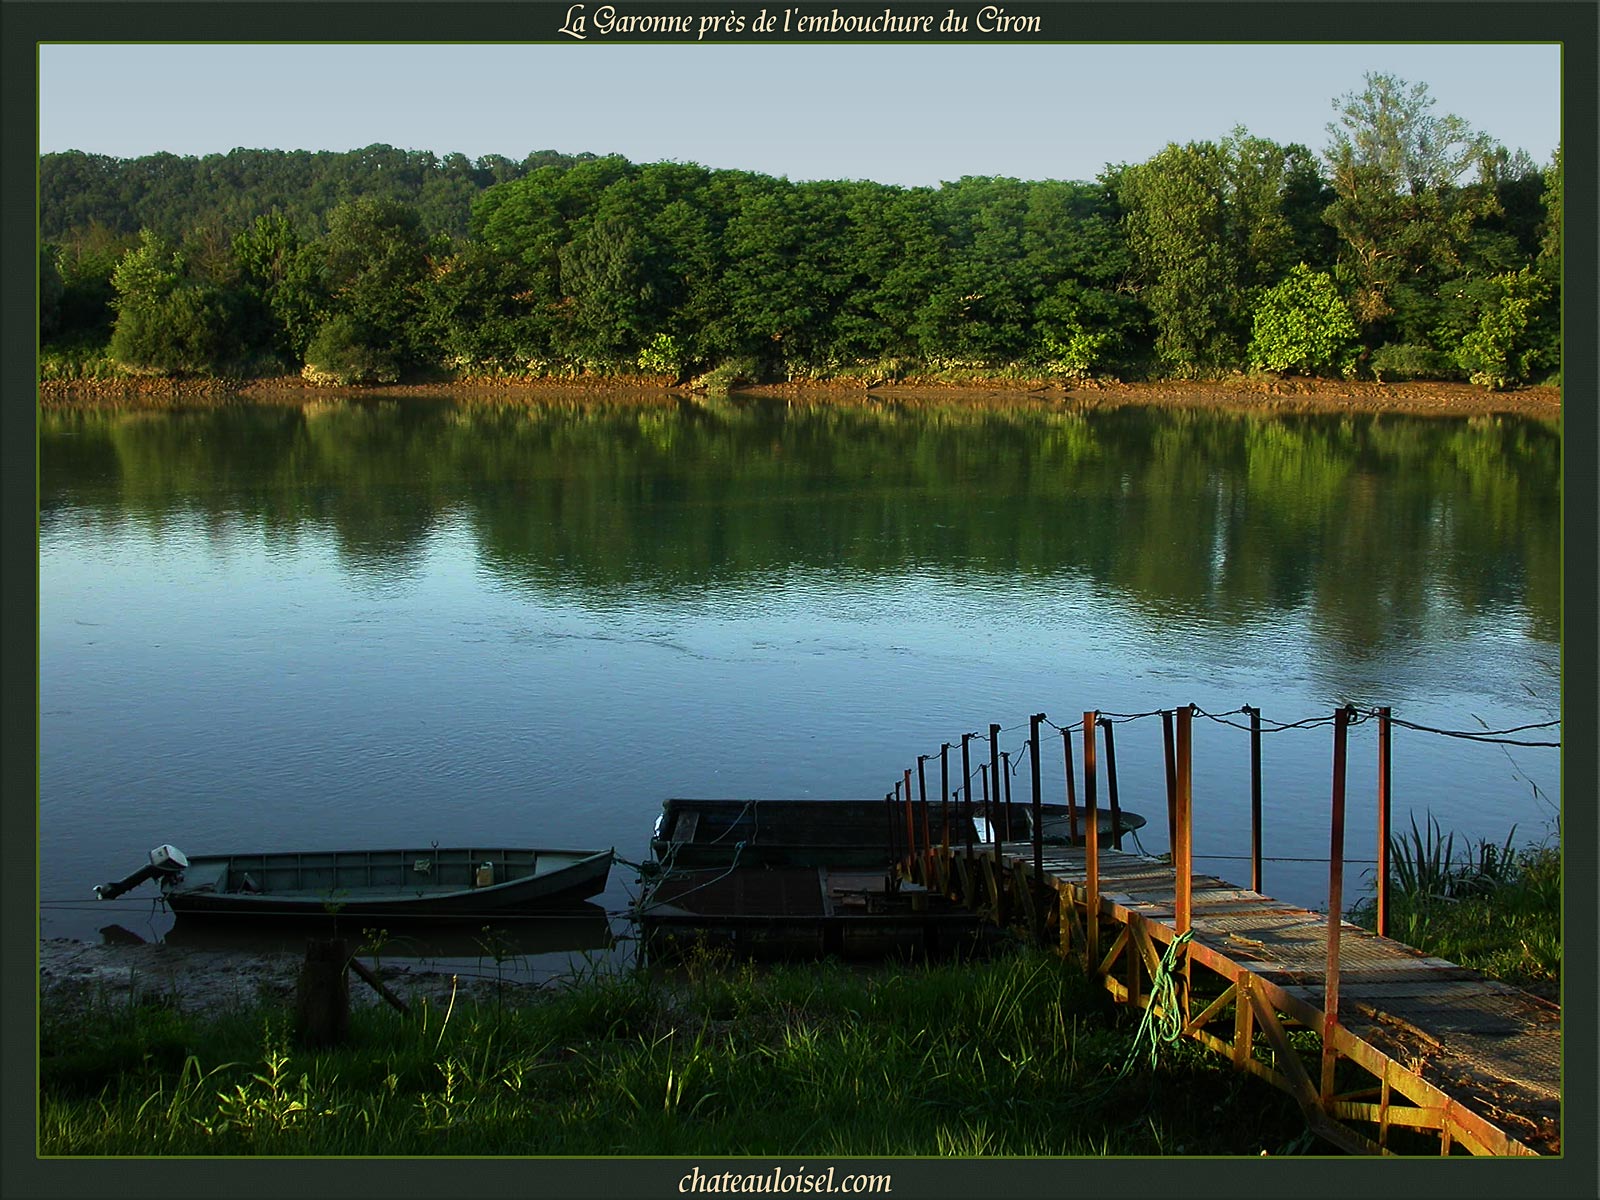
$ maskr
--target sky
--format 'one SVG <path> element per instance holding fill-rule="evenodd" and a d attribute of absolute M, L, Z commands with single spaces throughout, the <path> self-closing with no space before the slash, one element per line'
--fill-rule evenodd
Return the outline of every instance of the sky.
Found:
<path fill-rule="evenodd" d="M 620 154 L 637 163 L 670 160 L 804 179 L 860 179 L 916 187 L 974 175 L 1089 180 L 1110 163 L 1145 161 L 1168 143 L 1220 138 L 1241 124 L 1256 136 L 1323 149 L 1336 98 L 1361 89 L 1365 72 L 1383 72 L 1428 85 L 1438 115 L 1453 112 L 1509 148 L 1547 164 L 1560 139 L 1560 46 L 1528 45 L 625 45 L 590 42 L 528 45 L 47 45 L 40 47 L 40 152 L 74 149 L 126 158 L 162 151 L 197 156 L 241 147 L 343 151 L 381 142 L 408 149 L 521 158 L 536 150 Z"/>

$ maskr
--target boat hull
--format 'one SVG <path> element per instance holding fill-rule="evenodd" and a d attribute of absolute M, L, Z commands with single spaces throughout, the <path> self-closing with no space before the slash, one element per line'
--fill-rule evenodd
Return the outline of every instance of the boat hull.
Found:
<path fill-rule="evenodd" d="M 904 806 L 892 809 L 880 800 L 745 800 L 676 798 L 665 801 L 651 849 L 658 862 L 684 868 L 724 864 L 779 866 L 882 866 L 903 852 L 906 837 Z M 1042 807 L 1044 844 L 1082 844 L 1086 813 L 1079 807 L 1075 824 L 1066 805 L 1046 805 Z M 951 846 L 965 847 L 969 830 L 976 844 L 989 844 L 990 834 L 980 804 L 972 821 L 954 804 L 949 808 Z M 1031 805 L 1023 803 L 1012 805 L 1010 841 L 1031 839 Z M 944 837 L 942 805 L 928 804 L 928 831 L 937 843 Z M 1098 811 L 1099 843 L 1109 846 L 1116 840 L 1109 810 Z M 1145 825 L 1142 815 L 1124 810 L 1118 814 L 1124 835 Z M 922 839 L 920 805 L 915 812 L 917 838 Z"/>
<path fill-rule="evenodd" d="M 404 850 L 250 854 L 194 857 L 181 875 L 165 884 L 162 895 L 174 913 L 236 918 L 332 916 L 393 917 L 471 917 L 574 904 L 605 890 L 613 852 L 530 849 L 434 848 Z"/>

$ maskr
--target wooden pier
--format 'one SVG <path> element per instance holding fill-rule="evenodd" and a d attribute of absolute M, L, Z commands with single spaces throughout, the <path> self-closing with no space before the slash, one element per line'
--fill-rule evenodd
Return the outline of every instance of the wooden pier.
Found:
<path fill-rule="evenodd" d="M 1174 853 L 1158 859 L 1097 846 L 1044 846 L 1036 839 L 954 847 L 928 839 L 900 859 L 901 874 L 965 901 L 1003 923 L 1020 923 L 1084 963 L 1117 1000 L 1181 1022 L 1183 1033 L 1293 1096 L 1316 1134 L 1353 1153 L 1422 1151 L 1507 1156 L 1561 1153 L 1561 1023 L 1559 1006 L 1368 930 L 1193 871 L 1188 712 L 1180 710 L 1169 780 Z M 1329 912 L 1342 912 L 1344 721 L 1336 722 Z M 1084 818 L 1096 821 L 1094 734 L 1099 714 L 1085 713 Z M 1156 994 L 1175 995 L 1179 1013 L 1163 1012 Z M 1175 988 L 1157 989 L 1152 983 L 1164 969 Z M 1380 908 L 1386 898 L 1386 880 L 1380 875 Z"/>
<path fill-rule="evenodd" d="M 1396 1127 L 1428 1131 L 1438 1138 L 1440 1152 L 1510 1155 L 1560 1152 L 1560 1008 L 1535 996 L 1341 921 L 1334 1021 L 1327 999 L 1328 918 L 1209 876 L 1191 877 L 1191 935 L 1178 959 L 1185 1033 L 1295 1097 L 1317 1134 L 1352 1152 L 1384 1152 Z M 1098 853 L 1098 887 L 1091 888 L 1085 849 L 1053 847 L 1044 858 L 1043 888 L 1034 886 L 1032 845 L 1008 843 L 978 852 L 978 879 L 1008 880 L 1006 902 L 1051 929 L 1064 951 L 1087 959 L 1116 1000 L 1142 1007 L 1150 1003 L 1150 982 L 1167 947 L 1178 937 L 1176 880 L 1171 864 L 1109 849 Z M 1315 1034 L 1313 1049 L 1297 1046 L 1296 1029 Z M 1053 913 L 1036 902 L 1046 888 L 1056 896 Z M 1097 892 L 1098 921 L 1089 920 L 1091 891 Z"/>

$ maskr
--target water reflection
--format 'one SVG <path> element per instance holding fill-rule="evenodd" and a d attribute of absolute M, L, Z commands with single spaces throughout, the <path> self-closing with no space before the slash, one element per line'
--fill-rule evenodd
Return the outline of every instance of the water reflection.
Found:
<path fill-rule="evenodd" d="M 159 530 L 194 517 L 221 542 L 229 524 L 243 520 L 275 544 L 328 535 L 348 575 L 387 588 L 420 572 L 430 540 L 457 522 L 470 530 L 480 568 L 506 585 L 604 607 L 645 594 L 681 600 L 728 588 L 761 591 L 794 572 L 837 572 L 851 577 L 924 571 L 962 581 L 994 576 L 1089 582 L 1159 627 L 1177 620 L 1185 637 L 1307 607 L 1330 651 L 1359 661 L 1491 612 L 1513 610 L 1530 636 L 1553 643 L 1559 632 L 1559 434 L 1534 422 L 1322 416 L 1260 417 L 1186 411 L 938 410 L 769 404 L 539 408 L 375 400 L 309 409 L 236 407 L 177 414 L 48 413 L 43 416 L 41 510 L 46 533 L 57 516 Z"/>
<path fill-rule="evenodd" d="M 709 405 L 656 397 L 648 403 L 528 405 L 396 399 L 148 414 L 56 410 L 41 415 L 41 863 L 47 926 L 92 931 L 105 919 L 65 908 L 150 845 L 311 850 L 383 841 L 612 846 L 637 859 L 666 796 L 877 797 L 910 760 L 993 720 L 1076 719 L 1086 707 L 1127 714 L 1192 702 L 1216 713 L 1256 704 L 1271 721 L 1296 721 L 1350 700 L 1440 728 L 1508 727 L 1557 715 L 1560 616 L 1560 433 L 1521 421 L 1242 415 L 1185 411 L 774 403 Z M 1536 836 L 1560 787 L 1558 755 L 1410 735 L 1395 744 L 1396 822 L 1430 811 L 1467 837 Z M 1265 747 L 1271 854 L 1326 854 L 1327 749 L 1320 735 L 1284 733 Z M 1221 855 L 1248 849 L 1241 734 L 1206 727 L 1196 740 L 1197 849 Z M 1159 734 L 1148 720 L 1118 735 L 1124 805 L 1149 814 L 1164 811 Z M 1270 877 L 1276 895 L 1314 905 L 1326 872 L 1286 865 Z M 1351 786 L 1368 795 L 1366 731 L 1356 730 Z M 604 907 L 624 910 L 627 887 L 617 881 Z M 1350 845 L 1371 845 L 1356 813 Z M 1058 747 L 1047 789 L 1060 796 Z M 1164 849 L 1159 819 L 1144 843 Z"/>

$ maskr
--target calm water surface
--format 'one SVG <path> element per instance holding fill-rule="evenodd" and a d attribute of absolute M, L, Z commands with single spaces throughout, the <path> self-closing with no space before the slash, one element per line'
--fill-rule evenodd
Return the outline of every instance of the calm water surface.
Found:
<path fill-rule="evenodd" d="M 1065 725 L 1090 708 L 1128 715 L 1192 702 L 1217 715 L 1253 703 L 1271 723 L 1323 716 L 1345 701 L 1445 730 L 1500 728 L 1553 719 L 1559 706 L 1559 436 L 1552 426 L 1507 420 L 1241 416 L 1136 410 L 1100 412 L 666 401 L 548 406 L 382 399 L 293 407 L 234 406 L 176 414 L 46 413 L 41 422 L 41 893 L 43 934 L 94 939 L 110 925 L 155 940 L 172 926 L 143 892 L 97 907 L 89 888 L 140 866 L 149 847 L 169 841 L 191 852 L 472 843 L 608 846 L 637 861 L 666 796 L 880 797 L 916 758 L 996 720 L 1019 761 L 1032 711 Z M 1401 729 L 1394 745 L 1395 811 L 1474 837 L 1552 837 L 1560 787 L 1557 750 L 1484 745 Z M 1265 737 L 1266 855 L 1284 859 L 1327 857 L 1330 735 L 1319 727 Z M 1194 747 L 1197 854 L 1248 854 L 1248 735 L 1201 718 Z M 1143 847 L 1166 850 L 1159 720 L 1117 726 L 1122 804 L 1151 816 Z M 1375 723 L 1352 730 L 1348 855 L 1372 858 Z M 1268 862 L 1265 890 L 1306 906 L 1325 902 L 1325 864 Z M 1059 735 L 1050 732 L 1043 775 L 1047 799 L 1063 789 Z M 602 905 L 624 910 L 636 875 L 619 864 Z M 1249 863 L 1219 856 L 1202 867 L 1247 884 Z M 1360 862 L 1347 875 L 1346 898 L 1363 891 Z"/>

